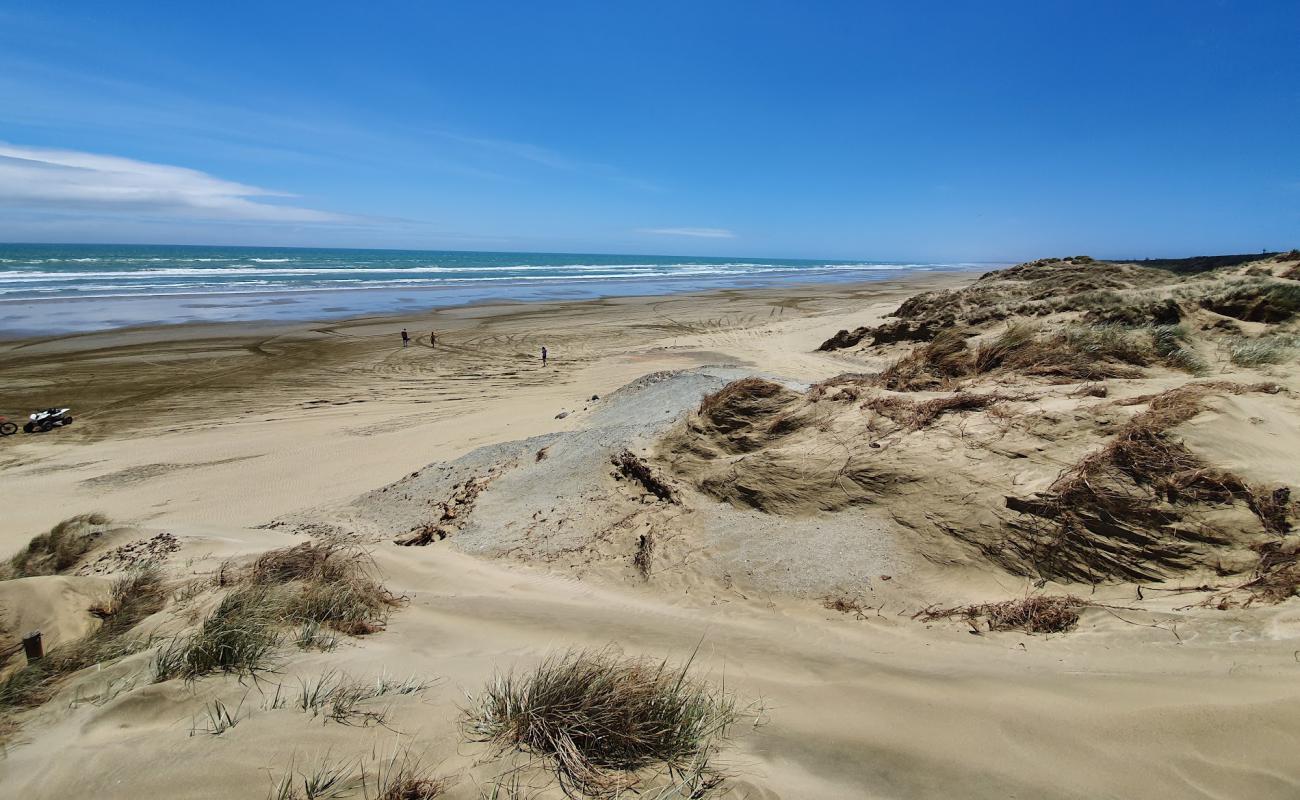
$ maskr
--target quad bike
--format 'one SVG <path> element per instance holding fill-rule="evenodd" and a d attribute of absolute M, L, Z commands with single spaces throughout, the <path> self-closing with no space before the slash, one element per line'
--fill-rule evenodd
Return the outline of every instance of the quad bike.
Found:
<path fill-rule="evenodd" d="M 4 417 L 0 417 L 0 436 L 6 436 L 15 434 L 18 430 L 18 426 Z"/>
<path fill-rule="evenodd" d="M 57 426 L 64 426 L 72 424 L 73 419 L 68 408 L 51 408 L 32 413 L 29 417 L 29 421 L 22 426 L 25 433 L 32 433 L 37 431 L 46 432 Z"/>

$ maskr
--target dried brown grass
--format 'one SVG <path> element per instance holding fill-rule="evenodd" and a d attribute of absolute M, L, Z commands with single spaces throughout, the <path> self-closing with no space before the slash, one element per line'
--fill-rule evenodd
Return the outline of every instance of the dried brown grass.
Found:
<path fill-rule="evenodd" d="M 964 336 L 955 330 L 947 329 L 936 335 L 934 339 L 891 364 L 876 378 L 878 385 L 894 391 L 922 391 L 948 388 L 957 380 L 972 374 L 971 355 Z"/>
<path fill-rule="evenodd" d="M 629 450 L 625 449 L 611 457 L 611 461 L 623 476 L 638 483 L 643 489 L 661 500 L 676 504 L 680 502 L 676 490 L 644 460 Z"/>
<path fill-rule="evenodd" d="M 878 395 L 867 399 L 861 407 L 875 412 L 910 430 L 919 430 L 927 427 L 946 414 L 983 410 L 1002 402 L 1016 399 L 1010 396 L 998 393 L 959 392 L 950 395 L 917 402 L 903 397 L 884 395 Z"/>
<path fill-rule="evenodd" d="M 1033 541 L 1027 554 L 1044 576 L 1091 580 L 1108 578 L 1149 579 L 1159 577 L 1161 568 L 1182 568 L 1187 544 L 1165 532 L 1178 529 L 1184 506 L 1244 503 L 1253 511 L 1265 531 L 1277 535 L 1289 529 L 1289 495 L 1258 490 L 1233 473 L 1215 469 L 1166 434 L 1168 430 L 1202 412 L 1204 398 L 1211 394 L 1277 390 L 1273 384 L 1246 385 L 1223 382 L 1184 385 L 1161 394 L 1122 402 L 1146 402 L 1149 408 L 1125 424 L 1111 441 L 1063 473 L 1046 492 L 1032 499 L 1007 498 L 1008 507 L 1044 521 L 1052 532 Z M 1217 539 L 1211 531 L 1200 535 L 1211 543 Z"/>
<path fill-rule="evenodd" d="M 1080 610 L 1088 606 L 1088 602 L 1072 595 L 1060 596 L 1032 596 L 1016 600 L 942 608 L 930 607 L 913 616 L 926 622 L 960 617 L 966 621 L 978 632 L 978 621 L 983 621 L 987 631 L 1003 631 L 1018 630 L 1030 633 L 1061 633 L 1073 629 L 1078 623 Z"/>

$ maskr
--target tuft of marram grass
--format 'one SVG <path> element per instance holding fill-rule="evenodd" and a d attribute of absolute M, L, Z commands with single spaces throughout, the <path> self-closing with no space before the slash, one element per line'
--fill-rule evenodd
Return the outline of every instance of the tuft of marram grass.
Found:
<path fill-rule="evenodd" d="M 1239 336 L 1227 345 L 1230 360 L 1235 366 L 1252 367 L 1284 363 L 1294 355 L 1298 342 L 1295 336 L 1278 335 L 1251 339 Z"/>
<path fill-rule="evenodd" d="M 332 649 L 338 641 L 321 634 L 322 626 L 347 635 L 365 635 L 382 629 L 388 611 L 402 602 L 373 577 L 371 561 L 362 549 L 330 542 L 309 542 L 263 554 L 244 574 L 237 574 L 233 587 L 195 633 L 175 639 L 156 654 L 154 669 L 157 682 L 179 677 L 189 679 L 214 672 L 253 673 L 268 667 L 283 639 L 282 628 L 296 626 L 295 643 L 302 648 Z"/>
<path fill-rule="evenodd" d="M 735 700 L 723 690 L 689 676 L 689 663 L 679 668 L 663 662 L 623 657 L 611 648 L 570 652 L 549 657 L 530 672 L 500 674 L 475 698 L 466 713 L 464 728 L 470 740 L 492 743 L 503 750 L 516 749 L 551 758 L 557 776 L 566 793 L 610 798 L 641 785 L 641 770 L 694 775 L 702 796 L 720 780 L 707 764 L 709 754 L 738 717 Z"/>
<path fill-rule="evenodd" d="M 284 600 L 278 593 L 267 588 L 254 586 L 235 589 L 225 596 L 216 610 L 206 618 L 198 630 L 189 635 L 175 639 L 159 650 L 154 659 L 155 682 L 179 677 L 189 679 L 215 672 L 251 673 L 267 668 L 281 642 L 281 635 L 278 626 L 282 618 Z"/>
<path fill-rule="evenodd" d="M 251 585 L 271 588 L 286 587 L 282 614 L 288 621 L 298 623 L 315 622 L 349 635 L 362 635 L 382 630 L 387 611 L 401 604 L 402 598 L 395 596 L 374 578 L 372 561 L 363 549 L 332 542 L 307 542 L 293 547 L 269 552 L 254 562 L 246 579 Z"/>
<path fill-rule="evenodd" d="M 75 565 L 85 553 L 89 551 L 109 520 L 104 514 L 91 513 L 76 516 L 63 520 L 44 533 L 32 538 L 27 546 L 12 557 L 7 565 L 0 569 L 0 579 L 7 579 L 58 574 Z"/>

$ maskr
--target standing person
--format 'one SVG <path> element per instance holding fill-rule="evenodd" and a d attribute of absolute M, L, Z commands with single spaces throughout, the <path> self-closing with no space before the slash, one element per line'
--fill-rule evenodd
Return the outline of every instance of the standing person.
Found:
<path fill-rule="evenodd" d="M 436 348 L 436 343 L 437 337 L 436 332 L 431 332 L 430 337 L 430 344 L 431 348 Z"/>
<path fill-rule="evenodd" d="M 410 337 L 407 329 L 403 328 L 401 332 L 402 345 L 404 348 L 409 346 L 410 341 Z"/>
<path fill-rule="evenodd" d="M 542 365 L 545 366 L 547 365 L 548 351 L 546 347 L 542 345 L 541 350 L 541 357 Z"/>

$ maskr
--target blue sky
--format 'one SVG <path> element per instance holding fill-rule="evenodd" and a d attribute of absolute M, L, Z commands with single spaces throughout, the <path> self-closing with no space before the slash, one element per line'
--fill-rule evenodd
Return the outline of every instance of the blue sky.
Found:
<path fill-rule="evenodd" d="M 1163 256 L 1300 247 L 1300 2 L 1105 2 L 707 2 L 271 2 L 173 3 L 0 0 L 0 241 L 155 242 L 940 260 L 1015 260 L 1046 255 Z"/>

